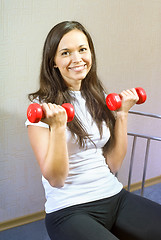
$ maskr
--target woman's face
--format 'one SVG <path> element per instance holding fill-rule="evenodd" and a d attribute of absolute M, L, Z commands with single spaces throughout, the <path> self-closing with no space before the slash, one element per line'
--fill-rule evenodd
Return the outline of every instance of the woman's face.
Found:
<path fill-rule="evenodd" d="M 58 68 L 64 80 L 68 86 L 71 90 L 79 91 L 80 89 L 82 80 L 86 77 L 91 68 L 92 60 L 91 53 L 86 35 L 81 31 L 77 29 L 74 29 L 63 36 L 58 46 L 57 51 L 55 57 L 55 65 L 54 67 Z"/>

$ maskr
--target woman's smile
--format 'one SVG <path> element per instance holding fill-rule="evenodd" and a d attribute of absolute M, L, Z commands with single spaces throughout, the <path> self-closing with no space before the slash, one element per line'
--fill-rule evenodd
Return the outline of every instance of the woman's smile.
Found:
<path fill-rule="evenodd" d="M 83 65 L 76 66 L 70 67 L 67 68 L 70 70 L 72 70 L 76 72 L 84 71 L 82 70 L 86 69 L 87 65 L 85 64 Z"/>

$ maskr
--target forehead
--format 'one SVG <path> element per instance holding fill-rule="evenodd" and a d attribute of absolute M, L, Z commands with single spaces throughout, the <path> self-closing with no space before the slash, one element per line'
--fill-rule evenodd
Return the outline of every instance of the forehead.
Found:
<path fill-rule="evenodd" d="M 71 48 L 75 46 L 88 45 L 88 41 L 86 35 L 81 31 L 77 29 L 73 29 L 75 30 L 72 30 L 64 35 L 60 41 L 58 47 L 59 50 L 65 48 Z"/>

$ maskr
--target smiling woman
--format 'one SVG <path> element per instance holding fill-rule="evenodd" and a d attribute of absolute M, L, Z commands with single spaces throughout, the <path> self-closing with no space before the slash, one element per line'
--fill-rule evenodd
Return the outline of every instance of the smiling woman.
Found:
<path fill-rule="evenodd" d="M 59 44 L 58 47 L 55 58 L 55 63 L 54 67 L 59 69 L 60 73 L 67 85 L 71 90 L 79 91 L 80 89 L 82 80 L 85 78 L 89 71 L 91 67 L 92 62 L 91 53 L 86 35 L 81 31 L 76 29 L 75 29 L 64 35 Z"/>
<path fill-rule="evenodd" d="M 161 206 L 146 199 L 132 194 L 124 190 L 122 185 L 116 177 L 115 174 L 120 168 L 126 153 L 127 147 L 127 118 L 129 110 L 138 100 L 138 95 L 134 88 L 123 91 L 120 95 L 122 103 L 115 115 L 107 108 L 105 98 L 106 92 L 102 84 L 97 75 L 95 53 L 92 40 L 89 34 L 86 30 L 80 23 L 73 21 L 65 21 L 54 26 L 49 33 L 44 44 L 43 55 L 40 76 L 40 89 L 35 93 L 29 95 L 30 100 L 35 100 L 42 104 L 45 118 L 40 122 L 35 124 L 27 121 L 29 139 L 42 173 L 42 182 L 45 190 L 46 200 L 45 208 L 46 214 L 46 225 L 48 233 L 51 239 L 58 240 L 106 240 L 127 239 L 134 240 L 138 239 L 143 240 L 159 239 L 161 235 Z M 71 122 L 67 122 L 67 115 L 65 110 L 61 105 L 66 102 L 73 104 L 75 111 L 75 117 Z"/>

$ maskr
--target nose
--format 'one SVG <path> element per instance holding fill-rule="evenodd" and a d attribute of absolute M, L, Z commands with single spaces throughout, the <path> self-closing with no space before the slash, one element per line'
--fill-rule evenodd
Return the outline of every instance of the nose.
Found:
<path fill-rule="evenodd" d="M 73 52 L 72 55 L 72 60 L 74 63 L 81 62 L 82 61 L 80 53 L 76 51 L 77 52 Z"/>

